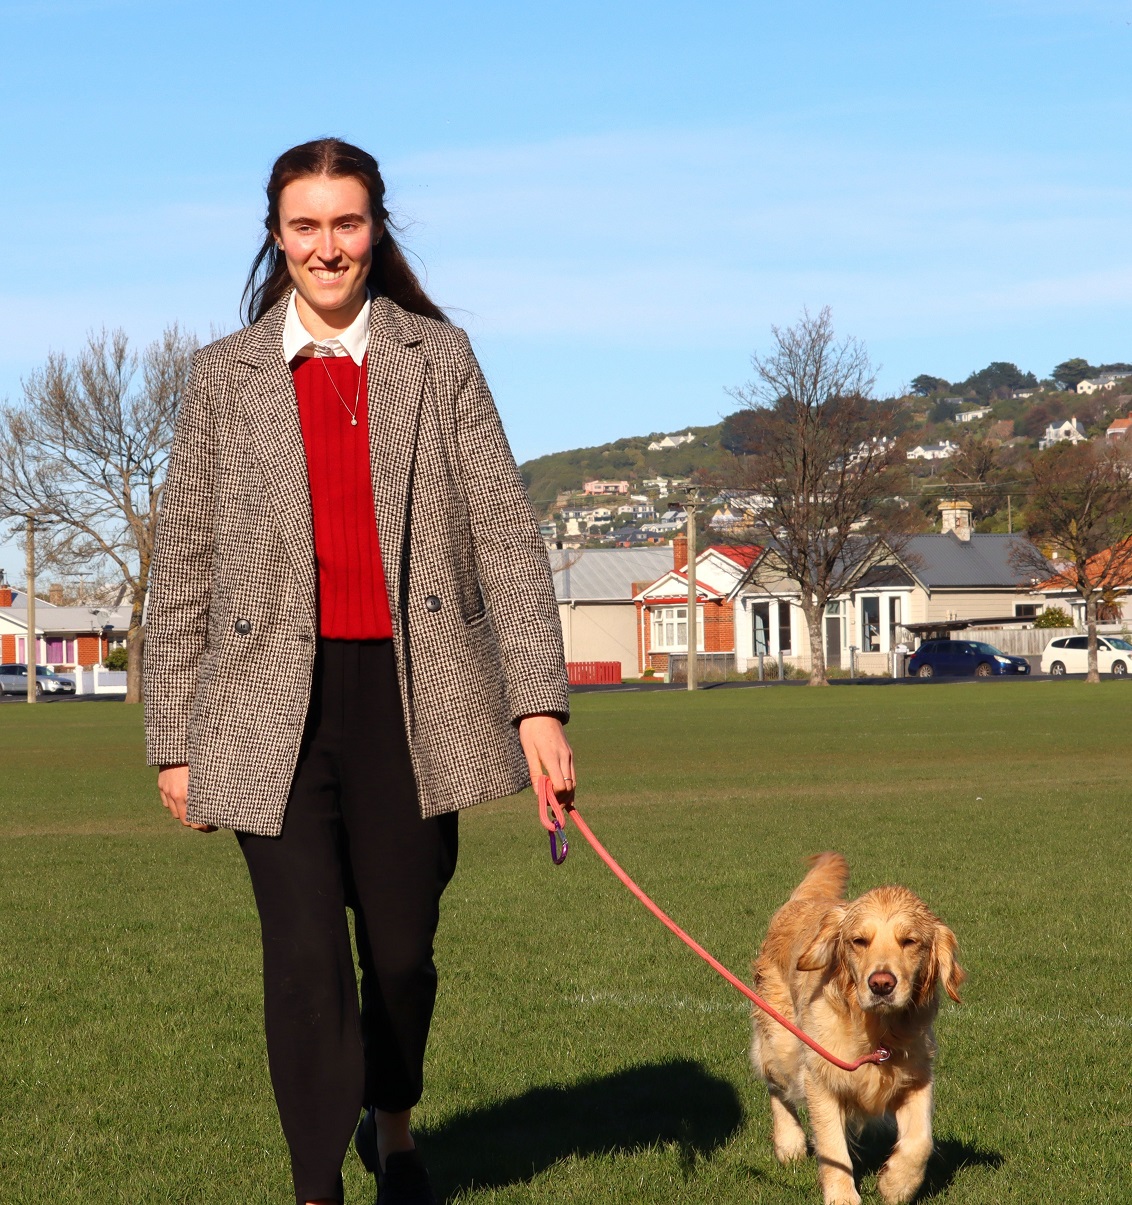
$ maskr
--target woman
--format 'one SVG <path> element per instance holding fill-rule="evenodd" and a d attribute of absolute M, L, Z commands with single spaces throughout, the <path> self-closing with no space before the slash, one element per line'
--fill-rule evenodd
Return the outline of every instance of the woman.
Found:
<path fill-rule="evenodd" d="M 546 772 L 563 800 L 573 795 L 572 755 L 562 730 L 569 711 L 560 629 L 546 552 L 489 393 L 465 335 L 428 299 L 389 232 L 383 182 L 373 157 L 337 139 L 295 146 L 277 160 L 267 186 L 267 232 L 244 293 L 249 326 L 199 351 L 177 425 L 151 581 L 145 663 L 147 751 L 165 808 L 191 829 L 233 828 L 248 865 L 263 932 L 266 1037 L 272 1081 L 290 1153 L 297 1204 L 342 1202 L 341 1165 L 356 1125 L 358 1154 L 377 1177 L 380 1205 L 434 1200 L 411 1138 L 410 1111 L 421 1097 L 424 1050 L 437 986 L 432 953 L 440 896 L 456 867 L 458 809 L 522 790 L 533 775 Z M 359 1005 L 346 912 L 353 909 L 361 979 Z"/>

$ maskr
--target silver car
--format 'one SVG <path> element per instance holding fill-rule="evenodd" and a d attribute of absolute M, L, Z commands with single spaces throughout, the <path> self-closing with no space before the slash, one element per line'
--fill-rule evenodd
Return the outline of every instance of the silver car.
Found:
<path fill-rule="evenodd" d="M 35 694 L 40 697 L 46 694 L 75 694 L 75 680 L 56 674 L 50 667 L 37 665 Z M 26 694 L 28 685 L 28 668 L 26 664 L 6 663 L 0 665 L 0 693 Z"/>

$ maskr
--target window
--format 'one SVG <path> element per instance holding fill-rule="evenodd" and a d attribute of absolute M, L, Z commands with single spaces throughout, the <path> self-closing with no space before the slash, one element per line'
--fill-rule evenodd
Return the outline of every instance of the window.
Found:
<path fill-rule="evenodd" d="M 62 662 L 65 657 L 64 643 L 63 639 L 49 638 L 46 641 L 46 660 L 50 662 Z"/>
<path fill-rule="evenodd" d="M 790 654 L 792 650 L 791 625 L 791 605 L 787 602 L 778 602 L 778 632 L 779 650 L 785 654 Z"/>
<path fill-rule="evenodd" d="M 902 614 L 902 602 L 900 596 L 890 596 L 888 600 L 888 610 L 889 650 L 894 650 L 899 642 L 898 637 L 898 630 L 901 624 Z"/>
<path fill-rule="evenodd" d="M 1016 604 L 1014 606 L 1014 615 L 1018 618 L 1034 618 L 1040 613 L 1041 609 L 1039 604 Z"/>
<path fill-rule="evenodd" d="M 685 606 L 657 608 L 652 610 L 652 637 L 651 648 L 655 651 L 687 651 L 687 618 L 688 608 Z M 704 647 L 704 639 L 702 607 L 697 607 L 697 650 L 702 651 Z"/>
<path fill-rule="evenodd" d="M 880 651 L 880 598 L 876 596 L 862 597 L 862 651 Z"/>
<path fill-rule="evenodd" d="M 768 654 L 770 650 L 769 639 L 769 626 L 770 602 L 755 602 L 752 607 L 753 639 L 753 650 L 755 655 Z"/>

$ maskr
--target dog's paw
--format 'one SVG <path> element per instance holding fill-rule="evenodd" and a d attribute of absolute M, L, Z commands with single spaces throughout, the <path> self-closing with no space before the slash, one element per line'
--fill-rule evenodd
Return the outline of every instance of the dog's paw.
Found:
<path fill-rule="evenodd" d="M 912 1167 L 895 1165 L 890 1162 L 883 1167 L 878 1176 L 877 1185 L 878 1191 L 886 1205 L 907 1205 L 915 1196 L 924 1178 L 925 1168 L 922 1164 Z"/>

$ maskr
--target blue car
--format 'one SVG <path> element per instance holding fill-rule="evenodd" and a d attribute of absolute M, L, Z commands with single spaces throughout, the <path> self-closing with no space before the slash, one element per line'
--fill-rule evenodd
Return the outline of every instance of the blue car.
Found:
<path fill-rule="evenodd" d="M 934 640 L 923 643 L 908 662 L 907 674 L 926 679 L 939 676 L 964 676 L 987 677 L 997 675 L 1030 674 L 1030 665 L 1024 658 L 1005 654 L 993 646 L 982 642 L 953 640 Z"/>

